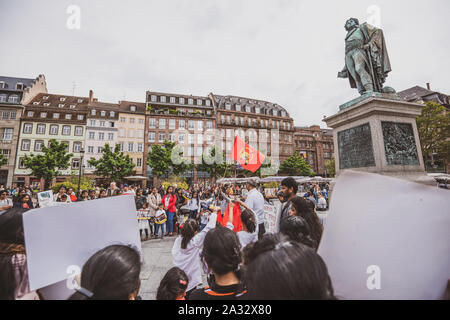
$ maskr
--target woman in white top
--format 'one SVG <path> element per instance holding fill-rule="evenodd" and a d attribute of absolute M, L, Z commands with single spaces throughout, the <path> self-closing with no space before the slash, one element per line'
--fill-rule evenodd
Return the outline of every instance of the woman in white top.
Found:
<path fill-rule="evenodd" d="M 189 218 L 190 219 L 197 219 L 197 217 L 199 213 L 199 201 L 198 192 L 196 191 L 194 191 L 192 197 L 193 198 L 188 201 L 188 207 L 190 211 Z"/>
<path fill-rule="evenodd" d="M 246 209 L 241 210 L 241 218 L 243 230 L 238 232 L 237 231 L 237 235 L 241 245 L 241 249 L 245 248 L 249 244 L 258 240 L 257 226 L 256 219 L 255 215 L 252 210 L 247 207 L 242 201 L 237 202 Z"/>

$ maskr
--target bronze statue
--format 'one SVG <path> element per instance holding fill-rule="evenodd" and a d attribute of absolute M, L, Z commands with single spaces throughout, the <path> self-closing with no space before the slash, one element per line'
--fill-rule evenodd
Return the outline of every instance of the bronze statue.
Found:
<path fill-rule="evenodd" d="M 395 90 L 389 87 L 382 87 L 391 68 L 389 59 L 382 30 L 366 23 L 360 25 L 358 19 L 354 18 L 350 18 L 345 24 L 345 28 L 348 32 L 345 41 L 345 66 L 343 70 L 337 74 L 339 78 L 349 78 L 350 84 L 352 88 L 357 88 L 360 94 L 375 92 L 395 93 Z"/>

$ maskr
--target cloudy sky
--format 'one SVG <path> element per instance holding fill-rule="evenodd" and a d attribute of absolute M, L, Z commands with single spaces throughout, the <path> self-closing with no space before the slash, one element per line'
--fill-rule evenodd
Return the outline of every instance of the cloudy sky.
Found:
<path fill-rule="evenodd" d="M 125 99 L 145 102 L 145 90 L 200 95 L 215 94 L 236 95 L 275 102 L 286 108 L 298 126 L 318 124 L 324 127 L 323 116 L 335 114 L 340 104 L 358 96 L 357 91 L 350 88 L 347 80 L 335 78 L 344 65 L 344 23 L 348 17 L 357 17 L 362 22 L 382 23 L 393 70 L 385 84 L 400 90 L 430 82 L 432 89 L 450 93 L 449 79 L 450 69 L 449 13 L 450 0 L 394 1 L 358 0 L 336 1 L 265 0 L 130 0 L 126 1 L 96 0 L 0 0 L 0 26 L 1 32 L 0 75 L 33 78 L 42 73 L 46 76 L 49 93 L 71 94 L 75 83 L 75 95 L 87 96 L 90 88 L 101 101 L 114 102 Z M 71 4 L 80 7 L 80 29 L 68 29 L 67 22 L 74 27 L 73 15 L 66 11 Z M 372 10 L 367 10 L 375 5 L 380 10 Z"/>

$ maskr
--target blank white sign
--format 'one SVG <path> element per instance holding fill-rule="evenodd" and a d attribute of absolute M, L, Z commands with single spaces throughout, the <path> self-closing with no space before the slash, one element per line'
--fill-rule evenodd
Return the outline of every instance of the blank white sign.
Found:
<path fill-rule="evenodd" d="M 28 269 L 29 273 L 30 290 L 35 290 L 55 283 L 64 280 L 73 275 L 74 266 L 78 266 L 80 270 L 85 262 L 97 251 L 109 245 L 116 244 L 131 245 L 141 252 L 141 245 L 137 223 L 135 202 L 133 196 L 119 196 L 109 198 L 78 202 L 61 206 L 37 209 L 26 212 L 23 218 Z"/>
<path fill-rule="evenodd" d="M 450 191 L 440 189 L 382 175 L 351 171 L 347 171 L 338 177 L 332 194 L 330 207 L 324 232 L 318 251 L 325 261 L 337 296 L 343 299 L 442 299 L 450 274 Z"/>

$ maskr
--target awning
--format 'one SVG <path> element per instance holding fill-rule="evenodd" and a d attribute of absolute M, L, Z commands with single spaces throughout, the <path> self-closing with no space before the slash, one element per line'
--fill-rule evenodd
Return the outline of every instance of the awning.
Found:
<path fill-rule="evenodd" d="M 132 181 L 139 181 L 148 180 L 148 178 L 144 176 L 127 176 L 129 177 L 124 177 L 124 179 Z"/>

